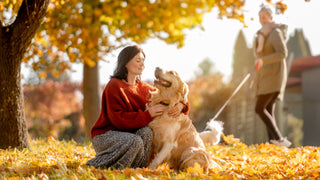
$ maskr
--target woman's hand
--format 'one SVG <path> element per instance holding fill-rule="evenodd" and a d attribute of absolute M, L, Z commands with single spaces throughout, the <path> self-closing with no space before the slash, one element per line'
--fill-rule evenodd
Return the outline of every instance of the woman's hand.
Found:
<path fill-rule="evenodd" d="M 263 60 L 261 59 L 256 59 L 255 62 L 255 69 L 258 70 L 263 66 Z"/>
<path fill-rule="evenodd" d="M 175 105 L 173 108 L 169 109 L 168 114 L 170 116 L 175 117 L 179 116 L 183 109 L 185 105 L 180 102 L 176 104 Z"/>
<path fill-rule="evenodd" d="M 163 115 L 162 114 L 163 112 L 166 107 L 167 106 L 165 106 L 161 104 L 156 104 L 158 105 L 155 105 L 151 107 L 148 109 L 149 113 L 151 116 L 153 118 L 157 116 Z"/>

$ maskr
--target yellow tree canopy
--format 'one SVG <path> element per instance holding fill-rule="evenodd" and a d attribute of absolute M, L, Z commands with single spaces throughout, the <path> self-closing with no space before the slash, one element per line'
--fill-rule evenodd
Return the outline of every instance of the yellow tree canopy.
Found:
<path fill-rule="evenodd" d="M 168 43 L 173 43 L 180 47 L 184 46 L 184 41 L 185 35 L 183 30 L 201 26 L 202 19 L 204 14 L 211 11 L 214 6 L 218 7 L 220 11 L 220 16 L 224 16 L 238 19 L 243 22 L 243 13 L 241 8 L 244 4 L 243 0 L 224 1 L 204 0 L 130 0 L 123 1 L 107 0 L 85 0 L 81 1 L 75 0 L 52 0 L 48 10 L 48 14 L 41 28 L 37 34 L 28 54 L 26 56 L 24 62 L 28 62 L 31 58 L 34 70 L 43 69 L 47 71 L 52 71 L 54 75 L 58 75 L 66 69 L 70 68 L 70 62 L 80 62 L 85 63 L 90 66 L 94 66 L 97 60 L 105 60 L 105 55 L 113 49 L 117 48 L 131 42 L 141 43 L 150 38 L 158 38 L 163 40 Z"/>
<path fill-rule="evenodd" d="M 219 11 L 219 17 L 224 17 L 236 19 L 244 23 L 243 10 L 244 0 L 81 0 L 51 0 L 45 20 L 35 37 L 30 48 L 24 59 L 25 63 L 30 62 L 35 70 L 51 71 L 53 75 L 58 76 L 67 69 L 70 69 L 70 63 L 77 62 L 85 63 L 90 66 L 94 66 L 97 60 L 105 60 L 105 55 L 113 49 L 117 48 L 131 42 L 141 43 L 150 38 L 158 38 L 163 40 L 168 43 L 175 44 L 181 48 L 184 44 L 185 35 L 184 30 L 196 27 L 200 27 L 204 14 L 211 11 L 215 6 Z M 4 22 L 5 14 L 11 13 L 12 14 L 17 13 L 22 0 L 1 0 L 0 9 L 2 23 Z M 7 20 L 8 24 L 15 19 Z M 45 72 L 39 74 L 45 76 Z"/>

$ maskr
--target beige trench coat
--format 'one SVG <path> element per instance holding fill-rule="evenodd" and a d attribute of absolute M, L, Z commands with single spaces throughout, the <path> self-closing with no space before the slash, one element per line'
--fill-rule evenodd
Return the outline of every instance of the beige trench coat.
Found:
<path fill-rule="evenodd" d="M 256 58 L 261 58 L 263 61 L 263 65 L 257 72 L 256 70 L 256 75 L 257 95 L 269 94 L 270 93 L 278 92 L 280 93 L 278 98 L 282 101 L 287 79 L 287 69 L 286 58 L 288 53 L 285 41 L 287 30 L 287 26 L 282 24 L 279 28 L 274 28 L 266 38 L 262 52 L 258 54 L 255 53 Z M 254 46 L 254 52 L 256 52 L 256 46 Z M 255 39 L 254 45 L 256 45 L 256 41 Z"/>

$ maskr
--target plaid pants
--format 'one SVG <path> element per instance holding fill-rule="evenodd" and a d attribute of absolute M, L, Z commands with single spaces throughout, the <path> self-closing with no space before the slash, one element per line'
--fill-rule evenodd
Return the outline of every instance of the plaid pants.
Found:
<path fill-rule="evenodd" d="M 92 142 L 93 147 L 96 153 L 96 157 L 88 161 L 86 165 L 103 168 L 108 168 L 123 169 L 126 167 L 133 168 L 146 167 L 149 159 L 150 153 L 153 137 L 153 133 L 151 129 L 146 126 L 132 133 L 112 130 L 108 131 L 103 134 L 97 135 L 93 137 Z"/>

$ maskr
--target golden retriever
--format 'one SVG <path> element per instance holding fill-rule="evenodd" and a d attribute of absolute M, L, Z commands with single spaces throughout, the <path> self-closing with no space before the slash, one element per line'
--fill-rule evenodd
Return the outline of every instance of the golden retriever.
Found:
<path fill-rule="evenodd" d="M 168 106 L 162 115 L 155 118 L 147 125 L 152 129 L 154 133 L 152 149 L 151 153 L 156 155 L 149 166 L 149 169 L 156 169 L 160 164 L 165 163 L 176 170 L 181 170 L 189 167 L 193 167 L 196 162 L 206 170 L 216 163 L 211 160 L 211 159 L 205 148 L 203 141 L 193 125 L 192 120 L 186 115 L 182 113 L 177 117 L 168 116 L 167 111 L 181 101 L 187 103 L 188 88 L 187 84 L 183 82 L 175 71 L 166 71 L 156 67 L 155 74 L 156 79 L 153 83 L 157 89 L 156 91 L 150 91 L 151 95 L 149 103 L 147 104 L 147 108 L 153 105 L 161 103 Z"/>

